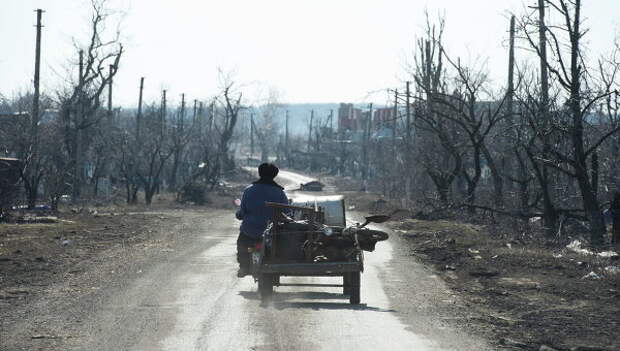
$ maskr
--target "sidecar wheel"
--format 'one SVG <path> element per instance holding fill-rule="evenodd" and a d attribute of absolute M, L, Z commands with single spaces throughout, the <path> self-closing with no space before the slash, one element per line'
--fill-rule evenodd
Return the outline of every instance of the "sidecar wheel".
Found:
<path fill-rule="evenodd" d="M 360 292 L 361 288 L 360 286 L 361 276 L 360 272 L 352 272 L 354 273 L 350 273 L 350 304 L 352 304 L 356 305 L 360 303 Z"/>

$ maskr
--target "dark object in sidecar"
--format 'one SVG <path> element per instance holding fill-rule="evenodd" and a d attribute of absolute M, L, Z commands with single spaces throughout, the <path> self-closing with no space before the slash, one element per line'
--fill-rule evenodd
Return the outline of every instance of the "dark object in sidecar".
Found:
<path fill-rule="evenodd" d="M 379 241 L 383 241 L 388 239 L 388 234 L 384 232 L 376 230 L 367 229 L 357 231 L 357 236 L 359 245 L 362 250 L 371 252 L 374 251 L 376 243 Z"/>

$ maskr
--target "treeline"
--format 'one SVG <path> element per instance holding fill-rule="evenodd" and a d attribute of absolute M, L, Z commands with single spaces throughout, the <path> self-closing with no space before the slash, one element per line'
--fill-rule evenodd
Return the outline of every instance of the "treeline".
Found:
<path fill-rule="evenodd" d="M 64 89 L 39 94 L 35 74 L 35 93 L 1 101 L 5 113 L 1 129 L 0 148 L 22 161 L 22 181 L 30 207 L 42 196 L 55 207 L 61 195 L 70 194 L 73 201 L 100 193 L 100 181 L 105 179 L 125 188 L 127 202 L 136 203 L 141 189 L 147 204 L 162 187 L 175 191 L 199 183 L 202 187 L 215 186 L 223 173 L 234 168 L 233 144 L 241 110 L 245 110 L 241 142 L 265 161 L 274 155 L 286 166 L 320 169 L 360 178 L 366 186 L 379 189 L 387 196 L 401 200 L 405 206 L 441 210 L 465 210 L 467 214 L 489 211 L 526 220 L 541 217 L 547 238 L 559 236 L 569 218 L 589 222 L 591 244 L 601 247 L 608 242 L 603 211 L 611 207 L 615 220 L 613 243 L 620 244 L 620 103 L 618 91 L 620 43 L 609 41 L 610 54 L 596 59 L 587 56 L 584 41 L 589 31 L 583 27 L 582 5 L 580 0 L 538 0 L 509 22 L 507 81 L 501 89 L 484 66 L 466 63 L 443 43 L 444 19 L 429 20 L 426 31 L 416 42 L 415 53 L 406 85 L 394 91 L 394 114 L 384 122 L 382 134 L 373 129 L 370 110 L 360 131 L 333 130 L 335 116 L 309 115 L 307 137 L 289 135 L 288 114 L 282 127 L 276 117 L 284 109 L 273 90 L 255 107 L 245 106 L 233 81 L 224 78 L 221 91 L 207 100 L 189 100 L 183 95 L 179 106 L 171 106 L 164 90 L 161 101 L 142 103 L 142 92 L 149 87 L 140 81 L 137 111 L 124 111 L 113 107 L 113 84 L 124 50 L 117 37 L 101 39 L 101 28 L 108 17 L 98 1 L 93 2 L 90 42 L 74 53 L 78 60 Z"/>
<path fill-rule="evenodd" d="M 589 30 L 583 27 L 582 3 L 578 0 L 539 0 L 524 9 L 529 12 L 513 16 L 510 21 L 509 55 L 507 83 L 499 90 L 485 67 L 465 63 L 443 43 L 444 20 L 429 21 L 425 35 L 416 42 L 414 63 L 407 84 L 395 93 L 396 117 L 388 124 L 396 130 L 392 137 L 376 138 L 370 137 L 370 127 L 364 130 L 361 142 L 346 145 L 345 137 L 330 145 L 334 161 L 330 167 L 335 172 L 355 175 L 383 191 L 386 195 L 423 208 L 464 210 L 471 214 L 483 210 L 526 219 L 541 217 L 546 235 L 551 239 L 560 234 L 567 219 L 573 218 L 589 222 L 591 244 L 598 247 L 608 244 L 603 211 L 611 206 L 617 223 L 612 241 L 620 245 L 620 175 L 620 118 L 618 41 L 609 41 L 610 55 L 596 59 L 588 57 L 584 43 Z"/>
<path fill-rule="evenodd" d="M 169 103 L 166 90 L 162 91 L 161 102 L 143 102 L 143 90 L 148 89 L 144 78 L 139 79 L 140 89 L 136 92 L 137 110 L 124 110 L 113 105 L 114 79 L 122 62 L 124 50 L 117 33 L 109 37 L 104 34 L 105 25 L 111 13 L 104 7 L 106 1 L 93 1 L 88 43 L 77 47 L 75 54 L 78 62 L 69 67 L 65 86 L 53 92 L 38 92 L 38 67 L 35 76 L 35 92 L 0 99 L 2 122 L 0 130 L 0 149 L 5 156 L 17 158 L 20 162 L 21 180 L 28 206 L 33 208 L 39 200 L 50 204 L 55 209 L 63 196 L 76 203 L 83 199 L 101 196 L 102 188 L 110 189 L 112 185 L 125 189 L 127 203 L 137 203 L 139 192 L 144 194 L 145 203 L 150 204 L 155 193 L 161 190 L 180 191 L 186 188 L 200 192 L 216 185 L 223 173 L 234 168 L 234 158 L 230 149 L 234 131 L 242 106 L 242 94 L 231 79 L 222 78 L 221 91 L 208 99 L 191 101 L 181 94 L 181 103 L 174 107 Z M 37 45 L 37 61 L 41 48 Z"/>

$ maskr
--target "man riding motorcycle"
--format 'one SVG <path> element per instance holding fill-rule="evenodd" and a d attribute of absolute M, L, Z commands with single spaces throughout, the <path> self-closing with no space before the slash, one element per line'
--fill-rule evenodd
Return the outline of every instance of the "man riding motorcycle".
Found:
<path fill-rule="evenodd" d="M 237 219 L 242 220 L 239 236 L 237 240 L 237 259 L 239 264 L 238 277 L 243 277 L 250 274 L 250 258 L 249 249 L 262 240 L 262 236 L 272 215 L 272 210 L 265 205 L 265 202 L 273 202 L 277 203 L 288 204 L 288 199 L 283 190 L 284 188 L 275 182 L 274 179 L 278 174 L 279 170 L 276 166 L 270 163 L 263 163 L 258 167 L 259 179 L 253 183 L 244 190 L 239 208 L 236 213 Z"/>

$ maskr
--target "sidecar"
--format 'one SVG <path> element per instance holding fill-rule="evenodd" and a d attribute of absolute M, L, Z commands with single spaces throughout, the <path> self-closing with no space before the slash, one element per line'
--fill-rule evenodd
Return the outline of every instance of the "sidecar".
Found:
<path fill-rule="evenodd" d="M 360 288 L 361 274 L 364 270 L 363 253 L 355 236 L 348 237 L 349 242 L 341 243 L 342 249 L 335 250 L 339 254 L 329 257 L 318 255 L 312 248 L 312 244 L 322 239 L 321 243 L 332 238 L 340 238 L 345 227 L 344 208 L 344 201 L 338 211 L 342 211 L 342 216 L 335 216 L 342 225 L 326 225 L 326 214 L 323 206 L 309 206 L 287 205 L 269 202 L 265 204 L 273 210 L 272 220 L 270 226 L 263 237 L 263 241 L 252 254 L 252 273 L 258 284 L 258 289 L 262 300 L 268 299 L 273 295 L 274 287 L 285 286 L 330 287 L 341 287 L 344 296 L 348 296 L 350 304 L 360 304 Z M 281 277 L 298 277 L 342 277 L 342 284 L 296 283 L 281 283 Z M 283 212 L 294 213 L 294 217 L 303 220 L 293 223 L 284 221 Z M 334 223 L 332 218 L 328 215 L 328 222 Z"/>

